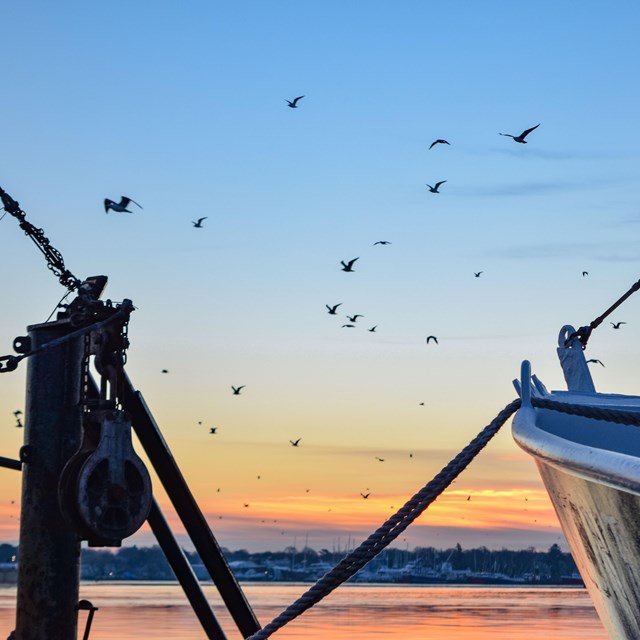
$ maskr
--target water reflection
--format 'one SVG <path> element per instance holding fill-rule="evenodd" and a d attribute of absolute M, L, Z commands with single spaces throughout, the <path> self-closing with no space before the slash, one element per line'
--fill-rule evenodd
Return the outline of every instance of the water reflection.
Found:
<path fill-rule="evenodd" d="M 378 640 L 381 636 L 406 640 L 501 640 L 536 640 L 543 635 L 554 640 L 608 640 L 587 594 L 583 589 L 565 588 L 516 588 L 346 585 L 342 587 L 273 636 L 290 640 L 324 640 L 331 637 L 343 637 L 355 640 Z M 158 640 L 199 640 L 205 637 L 180 588 L 175 583 L 82 583 L 81 597 L 89 599 L 99 608 L 92 627 L 91 640 Z M 307 585 L 257 584 L 242 586 L 260 621 L 265 625 L 307 589 Z M 15 588 L 2 588 L 0 592 L 0 638 L 4 638 L 13 627 L 15 614 Z M 205 591 L 229 640 L 241 637 L 212 585 L 206 585 Z M 80 615 L 80 632 L 84 629 L 86 613 Z"/>

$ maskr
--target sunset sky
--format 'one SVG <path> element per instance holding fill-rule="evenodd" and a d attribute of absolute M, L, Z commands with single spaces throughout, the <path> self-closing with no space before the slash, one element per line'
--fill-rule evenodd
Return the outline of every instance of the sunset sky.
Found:
<path fill-rule="evenodd" d="M 43 228 L 75 276 L 109 275 L 105 298 L 134 300 L 127 371 L 145 397 L 221 545 L 232 549 L 343 548 L 361 541 L 429 480 L 516 395 L 512 385 L 524 357 L 549 388 L 565 387 L 554 349 L 562 324 L 587 325 L 640 277 L 640 138 L 637 72 L 640 5 L 623 1 L 608 13 L 601 3 L 425 2 L 206 2 L 12 3 L 3 8 L 0 186 L 18 200 L 32 223 Z M 467 471 L 395 544 L 414 546 L 567 547 L 532 461 L 514 444 L 507 425 Z M 49 316 L 64 291 L 12 217 L 0 220 L 1 291 L 0 354 L 10 354 L 13 338 Z M 592 336 L 587 353 L 606 365 L 592 370 L 599 391 L 637 393 L 640 294 L 610 318 L 628 323 L 615 332 L 607 321 Z M 24 408 L 25 362 L 17 371 L 0 376 L 0 456 L 16 457 L 23 438 L 12 411 Z M 16 543 L 21 475 L 0 468 L 0 541 Z M 125 195 L 141 204 L 130 214 L 104 213 L 103 201 Z M 498 133 L 517 134 L 540 123 L 522 145 Z M 176 520 L 157 481 L 157 495 L 172 524 Z M 153 544 L 145 528 L 126 544 Z M 357 258 L 353 273 L 344 273 L 339 262 Z M 438 195 L 425 187 L 446 179 Z M 348 328 L 347 313 L 364 315 Z M 295 110 L 284 101 L 303 95 Z M 340 304 L 336 316 L 324 306 Z M 202 229 L 191 222 L 206 215 Z M 246 385 L 238 396 L 231 386 Z"/>

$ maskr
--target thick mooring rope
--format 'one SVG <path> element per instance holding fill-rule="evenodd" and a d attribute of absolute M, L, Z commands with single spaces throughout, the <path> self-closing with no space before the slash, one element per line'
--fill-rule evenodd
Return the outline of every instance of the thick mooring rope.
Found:
<path fill-rule="evenodd" d="M 426 485 L 419 491 L 395 514 L 357 548 L 350 553 L 306 592 L 271 622 L 246 640 L 263 640 L 269 637 L 276 631 L 314 605 L 355 574 L 392 542 L 417 518 L 426 510 L 429 506 L 471 462 L 486 445 L 513 413 L 517 412 L 522 402 L 517 398 L 504 408 L 491 423 L 487 426 L 453 459 Z"/>
<path fill-rule="evenodd" d="M 559 412 L 582 417 L 621 424 L 628 426 L 640 426 L 640 411 L 634 411 L 622 410 L 586 405 L 582 405 L 558 402 L 557 401 L 543 398 L 531 398 L 531 404 L 536 408 L 553 410 Z"/>

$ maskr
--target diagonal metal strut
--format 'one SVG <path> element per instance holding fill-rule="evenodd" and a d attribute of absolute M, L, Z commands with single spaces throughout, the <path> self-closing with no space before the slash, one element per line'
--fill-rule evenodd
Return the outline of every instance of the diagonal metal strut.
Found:
<path fill-rule="evenodd" d="M 247 637 L 259 631 L 261 627 L 242 590 L 228 564 L 205 518 L 189 488 L 141 393 L 134 388 L 128 376 L 124 374 L 122 407 L 131 414 L 133 427 L 136 434 L 199 555 L 243 637 Z"/>

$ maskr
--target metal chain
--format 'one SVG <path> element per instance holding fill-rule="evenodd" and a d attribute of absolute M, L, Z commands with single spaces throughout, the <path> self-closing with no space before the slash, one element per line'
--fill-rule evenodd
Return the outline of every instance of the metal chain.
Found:
<path fill-rule="evenodd" d="M 36 227 L 26 220 L 26 215 L 17 202 L 0 187 L 0 199 L 6 212 L 16 218 L 26 235 L 30 237 L 44 256 L 47 262 L 47 268 L 53 272 L 58 278 L 60 283 L 70 291 L 78 289 L 82 282 L 77 278 L 65 267 L 64 260 L 60 252 L 52 246 L 44 234 L 43 229 Z"/>

